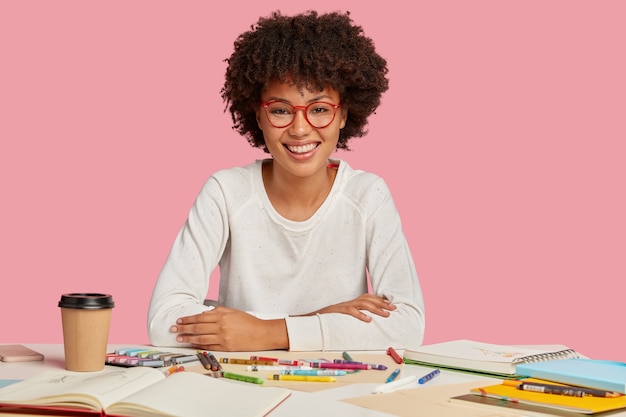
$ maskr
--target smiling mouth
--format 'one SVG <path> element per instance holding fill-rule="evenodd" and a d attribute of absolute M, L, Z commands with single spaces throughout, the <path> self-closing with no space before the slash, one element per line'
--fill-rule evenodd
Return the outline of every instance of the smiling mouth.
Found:
<path fill-rule="evenodd" d="M 285 147 L 292 153 L 298 154 L 302 154 L 307 153 L 315 149 L 319 146 L 319 143 L 311 143 L 306 145 L 292 146 L 286 145 Z"/>

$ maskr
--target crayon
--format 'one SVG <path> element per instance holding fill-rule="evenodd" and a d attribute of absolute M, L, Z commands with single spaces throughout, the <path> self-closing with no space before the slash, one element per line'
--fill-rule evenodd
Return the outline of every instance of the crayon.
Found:
<path fill-rule="evenodd" d="M 276 361 L 256 360 L 236 358 L 220 358 L 219 361 L 220 363 L 229 364 L 234 364 L 255 365 L 276 365 Z"/>
<path fill-rule="evenodd" d="M 237 374 L 229 372 L 222 372 L 222 377 L 229 379 L 237 380 L 245 382 L 259 384 L 263 384 L 264 380 L 260 378 L 244 375 Z"/>
<path fill-rule="evenodd" d="M 313 382 L 336 382 L 336 378 L 329 376 L 317 376 L 295 375 L 290 375 L 274 374 L 267 379 L 274 380 L 296 381 Z"/>
<path fill-rule="evenodd" d="M 393 347 L 389 347 L 387 350 L 387 354 L 392 357 L 392 358 L 396 363 L 401 364 L 403 363 L 403 360 L 401 356 L 397 353 Z"/>

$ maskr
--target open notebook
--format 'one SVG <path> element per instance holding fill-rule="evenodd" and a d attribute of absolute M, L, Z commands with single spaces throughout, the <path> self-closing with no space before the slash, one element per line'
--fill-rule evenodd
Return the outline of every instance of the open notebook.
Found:
<path fill-rule="evenodd" d="M 516 369 L 517 365 L 558 359 L 577 358 L 583 357 L 574 350 L 562 345 L 554 346 L 547 348 L 517 346 L 493 344 L 476 341 L 461 339 L 407 349 L 403 352 L 403 358 L 405 363 L 486 374 L 509 378 L 517 376 Z"/>
<path fill-rule="evenodd" d="M 262 417 L 281 404 L 290 394 L 289 390 L 276 387 L 261 388 L 254 385 L 212 377 L 193 372 L 178 372 L 166 377 L 161 370 L 147 367 L 135 367 L 106 372 L 74 372 L 62 370 L 48 371 L 0 389 L 0 416 L 5 413 L 49 414 L 78 416 L 83 415 L 139 417 L 193 417 L 200 416 L 239 417 L 243 416 Z"/>

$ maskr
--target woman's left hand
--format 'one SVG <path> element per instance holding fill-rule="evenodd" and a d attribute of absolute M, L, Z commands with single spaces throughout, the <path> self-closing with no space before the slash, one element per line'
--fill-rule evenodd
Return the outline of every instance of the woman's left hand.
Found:
<path fill-rule="evenodd" d="M 365 322 L 369 322 L 373 319 L 370 315 L 363 313 L 364 310 L 383 317 L 388 317 L 391 311 L 395 310 L 396 306 L 392 304 L 385 298 L 371 294 L 363 294 L 352 300 L 328 306 L 316 311 L 306 314 L 306 316 L 318 314 L 337 313 L 347 314 Z"/>

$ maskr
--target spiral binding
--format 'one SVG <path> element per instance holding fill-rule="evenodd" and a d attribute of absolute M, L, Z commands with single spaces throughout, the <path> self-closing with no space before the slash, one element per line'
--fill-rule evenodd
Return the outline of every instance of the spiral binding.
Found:
<path fill-rule="evenodd" d="M 514 364 L 527 363 L 531 363 L 545 361 L 560 359 L 574 359 L 580 357 L 578 353 L 573 349 L 559 350 L 561 351 L 543 353 L 539 354 L 529 355 L 522 357 L 514 359 L 513 362 Z"/>

